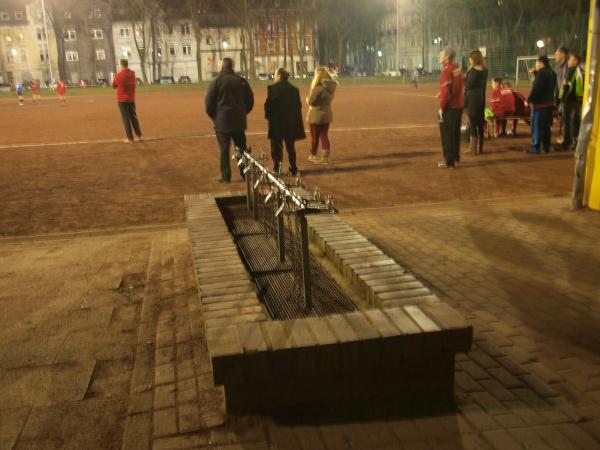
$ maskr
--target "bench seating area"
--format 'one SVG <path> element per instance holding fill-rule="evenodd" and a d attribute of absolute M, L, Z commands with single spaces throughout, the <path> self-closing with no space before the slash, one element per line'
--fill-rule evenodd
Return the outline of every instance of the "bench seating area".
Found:
<path fill-rule="evenodd" d="M 218 207 L 218 201 L 246 201 L 238 193 L 229 193 L 216 198 L 206 194 L 186 196 L 185 205 L 199 294 L 198 309 L 202 313 L 215 384 L 224 386 L 227 410 L 232 413 L 254 413 L 306 404 L 398 398 L 402 400 L 432 396 L 449 400 L 453 395 L 455 353 L 469 351 L 472 339 L 472 328 L 457 311 L 440 301 L 408 272 L 334 214 L 308 217 L 313 241 L 323 248 L 341 271 L 360 287 L 370 305 L 368 310 L 322 317 L 280 321 L 271 321 L 263 308 Z"/>

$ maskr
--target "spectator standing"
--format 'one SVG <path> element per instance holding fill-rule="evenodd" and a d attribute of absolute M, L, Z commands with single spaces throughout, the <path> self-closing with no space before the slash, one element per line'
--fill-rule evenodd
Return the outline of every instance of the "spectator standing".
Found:
<path fill-rule="evenodd" d="M 418 83 L 419 71 L 417 66 L 414 66 L 412 72 L 412 76 L 411 81 L 413 85 L 415 90 L 419 89 L 418 88 Z"/>
<path fill-rule="evenodd" d="M 64 104 L 65 102 L 66 104 L 66 84 L 61 80 L 59 80 L 56 85 L 56 91 L 60 102 Z"/>
<path fill-rule="evenodd" d="M 506 117 L 514 115 L 515 111 L 515 98 L 511 89 L 503 84 L 502 78 L 497 77 L 492 80 L 492 92 L 490 100 L 490 109 L 493 111 L 495 119 L 495 129 L 494 131 L 495 137 L 506 135 L 506 128 L 507 122 Z"/>
<path fill-rule="evenodd" d="M 235 146 L 242 150 L 246 150 L 246 143 L 247 115 L 252 111 L 254 104 L 254 96 L 248 81 L 234 73 L 234 61 L 230 58 L 223 58 L 220 75 L 209 85 L 205 99 L 205 106 L 206 112 L 213 122 L 220 151 L 220 167 L 221 175 L 218 181 L 222 183 L 229 183 L 231 179 L 230 152 L 231 141 L 233 140 Z M 243 177 L 242 168 L 240 168 L 240 173 Z"/>
<path fill-rule="evenodd" d="M 20 80 L 17 84 L 16 89 L 18 98 L 18 102 L 19 106 L 24 106 L 23 89 L 23 84 Z"/>
<path fill-rule="evenodd" d="M 288 154 L 290 174 L 295 176 L 297 172 L 295 141 L 306 137 L 302 115 L 302 105 L 298 88 L 289 83 L 289 72 L 280 67 L 275 73 L 275 84 L 268 86 L 268 92 L 264 107 L 266 118 L 269 124 L 268 136 L 271 142 L 271 153 L 274 164 L 275 173 L 280 173 L 283 156 L 283 148 L 284 142 Z"/>
<path fill-rule="evenodd" d="M 555 62 L 556 60 L 555 70 L 557 81 L 557 86 L 555 94 L 557 102 L 558 111 L 560 119 L 560 129 L 559 136 L 557 139 L 557 143 L 561 146 L 564 142 L 566 133 L 565 110 L 565 106 L 560 97 L 560 90 L 566 81 L 569 69 L 568 67 L 569 51 L 566 47 L 560 47 L 555 52 Z"/>
<path fill-rule="evenodd" d="M 32 79 L 30 83 L 30 87 L 32 95 L 33 101 L 33 103 L 37 103 L 41 100 L 40 95 L 40 88 L 38 83 L 36 80 Z"/>
<path fill-rule="evenodd" d="M 584 86 L 584 74 L 581 65 L 581 59 L 578 55 L 570 54 L 568 62 L 568 70 L 566 79 L 561 87 L 560 98 L 561 102 L 564 106 L 563 112 L 564 116 L 565 131 L 563 144 L 559 148 L 559 150 L 570 150 L 576 147 L 578 138 L 581 120 L 583 98 Z"/>
<path fill-rule="evenodd" d="M 308 160 L 317 164 L 328 164 L 330 155 L 331 147 L 328 135 L 330 125 L 333 120 L 333 114 L 331 106 L 338 84 L 332 77 L 326 68 L 320 67 L 315 71 L 315 75 L 311 85 L 310 93 L 306 100 L 309 107 L 307 116 L 307 120 L 310 126 L 311 140 L 311 145 L 310 154 Z M 321 159 L 317 159 L 317 153 L 320 139 L 323 150 L 323 154 Z"/>
<path fill-rule="evenodd" d="M 553 117 L 553 112 L 556 106 L 555 99 L 555 94 L 557 83 L 557 79 L 556 75 L 549 65 L 549 61 L 547 56 L 539 56 L 536 62 L 536 68 L 537 72 L 533 84 L 532 89 L 528 98 L 528 102 L 532 109 L 531 123 L 532 135 L 532 142 L 531 153 L 539 154 L 542 149 L 545 153 L 549 153 L 551 142 L 551 129 Z"/>
<path fill-rule="evenodd" d="M 443 66 L 440 76 L 439 109 L 438 113 L 444 161 L 438 163 L 438 167 L 443 168 L 453 168 L 456 163 L 460 161 L 460 140 L 461 120 L 464 103 L 464 80 L 462 72 L 459 66 L 454 63 L 456 53 L 454 49 L 448 46 L 441 51 L 439 57 L 440 62 Z"/>
<path fill-rule="evenodd" d="M 485 129 L 485 119 L 484 114 L 486 102 L 486 91 L 488 72 L 485 60 L 482 54 L 479 50 L 474 50 L 469 53 L 469 68 L 466 73 L 465 90 L 465 109 L 469 119 L 470 141 L 469 153 L 478 154 L 483 152 L 484 137 Z"/>
<path fill-rule="evenodd" d="M 121 70 L 118 72 L 113 81 L 113 87 L 117 92 L 118 105 L 124 126 L 127 138 L 122 142 L 130 144 L 134 142 L 133 131 L 141 142 L 143 139 L 142 134 L 137 116 L 135 100 L 136 82 L 135 72 L 128 68 L 128 61 L 121 58 L 120 63 Z"/>

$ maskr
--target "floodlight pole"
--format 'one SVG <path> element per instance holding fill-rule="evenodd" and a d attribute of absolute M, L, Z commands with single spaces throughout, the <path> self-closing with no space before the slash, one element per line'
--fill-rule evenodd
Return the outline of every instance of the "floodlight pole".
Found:
<path fill-rule="evenodd" d="M 48 53 L 48 62 L 50 74 L 50 80 L 51 90 L 54 86 L 54 82 L 51 53 L 49 43 L 49 37 L 48 32 L 46 15 L 45 0 L 41 0 L 42 12 L 46 45 L 46 49 Z"/>

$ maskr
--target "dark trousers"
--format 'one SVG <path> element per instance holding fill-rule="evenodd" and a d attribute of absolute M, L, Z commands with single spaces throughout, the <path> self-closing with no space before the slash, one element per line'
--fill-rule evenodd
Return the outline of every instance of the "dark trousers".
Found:
<path fill-rule="evenodd" d="M 551 130 L 553 118 L 553 113 L 554 107 L 544 107 L 546 108 L 533 109 L 531 119 L 532 141 L 532 147 L 531 151 L 534 153 L 539 153 L 541 149 L 546 153 L 550 151 L 551 141 Z"/>
<path fill-rule="evenodd" d="M 483 114 L 476 116 L 469 116 L 469 129 L 471 138 L 478 138 L 478 144 L 480 153 L 483 149 L 483 145 L 485 137 L 485 118 Z"/>
<path fill-rule="evenodd" d="M 449 166 L 454 166 L 455 162 L 460 161 L 460 137 L 461 127 L 462 109 L 449 109 L 443 112 L 442 121 L 440 124 L 440 130 L 443 152 L 445 163 Z"/>
<path fill-rule="evenodd" d="M 131 141 L 134 139 L 132 129 L 139 138 L 142 134 L 136 112 L 136 107 L 134 102 L 118 102 L 118 104 L 124 126 L 127 138 Z"/>
<path fill-rule="evenodd" d="M 564 127 L 565 127 L 563 148 L 568 149 L 573 148 L 576 146 L 578 138 L 581 120 L 582 106 L 582 102 L 573 101 L 564 103 Z"/>
<path fill-rule="evenodd" d="M 220 151 L 220 163 L 221 179 L 225 181 L 231 181 L 230 152 L 231 141 L 233 138 L 234 145 L 242 150 L 246 150 L 246 136 L 244 131 L 238 132 L 221 132 L 217 131 L 216 135 Z M 240 167 L 240 173 L 243 179 L 243 167 Z"/>
<path fill-rule="evenodd" d="M 276 172 L 281 168 L 283 157 L 283 149 L 284 141 L 288 155 L 290 171 L 291 175 L 295 175 L 297 171 L 296 158 L 295 143 L 295 139 L 288 137 L 284 137 L 277 139 L 271 139 L 271 153 L 274 165 L 274 168 Z"/>
<path fill-rule="evenodd" d="M 325 124 L 310 124 L 311 144 L 311 149 L 310 151 L 312 155 L 316 155 L 318 150 L 319 138 L 323 149 L 329 151 L 330 149 L 330 143 L 328 135 L 330 124 L 329 123 Z"/>

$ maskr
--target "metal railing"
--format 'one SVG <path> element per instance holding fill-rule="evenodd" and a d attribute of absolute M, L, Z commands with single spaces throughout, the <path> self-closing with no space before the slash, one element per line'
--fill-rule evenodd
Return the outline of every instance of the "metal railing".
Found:
<path fill-rule="evenodd" d="M 333 200 L 328 195 L 324 202 L 317 187 L 312 195 L 305 190 L 299 172 L 294 183 L 290 184 L 285 181 L 280 174 L 269 170 L 263 163 L 266 158 L 263 153 L 257 157 L 252 154 L 250 149 L 244 150 L 236 148 L 236 155 L 232 158 L 237 160 L 237 164 L 244 176 L 246 181 L 247 207 L 255 220 L 259 220 L 259 209 L 272 207 L 274 211 L 273 218 L 276 231 L 280 262 L 284 263 L 286 259 L 286 230 L 284 216 L 295 218 L 296 230 L 296 235 L 292 242 L 298 243 L 299 251 L 291 254 L 299 254 L 291 264 L 297 266 L 302 275 L 298 277 L 302 285 L 302 291 L 306 308 L 310 309 L 312 305 L 311 267 L 309 245 L 307 215 L 334 211 Z M 293 233 L 290 224 L 287 231 Z"/>

